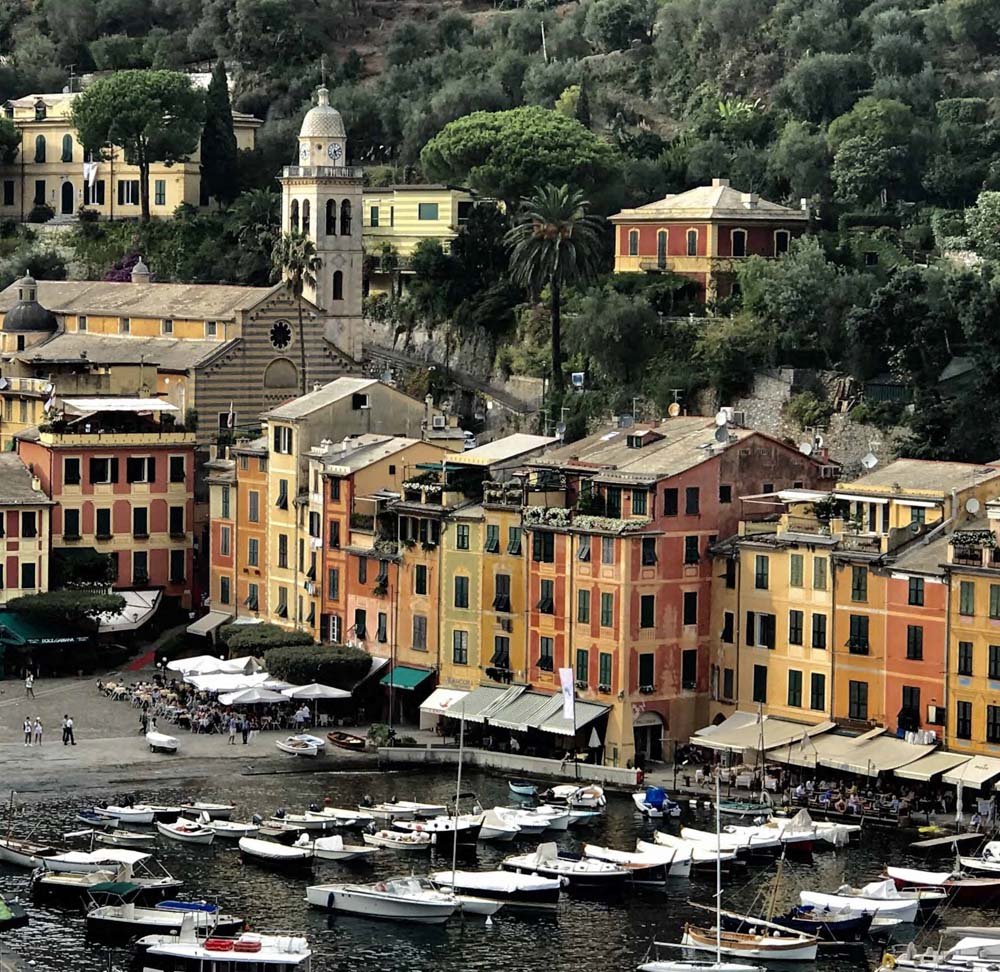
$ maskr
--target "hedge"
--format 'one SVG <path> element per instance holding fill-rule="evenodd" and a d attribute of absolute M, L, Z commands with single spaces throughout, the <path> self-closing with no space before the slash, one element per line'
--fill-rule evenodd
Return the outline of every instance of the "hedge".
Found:
<path fill-rule="evenodd" d="M 344 689 L 351 689 L 371 668 L 371 657 L 364 649 L 348 646 L 309 645 L 270 648 L 265 654 L 265 664 L 269 673 L 297 685 L 309 684 L 314 682 Z"/>
<path fill-rule="evenodd" d="M 257 655 L 268 648 L 290 646 L 307 646 L 315 644 L 309 633 L 284 628 L 270 623 L 250 624 L 233 624 L 224 625 L 219 632 L 219 640 L 232 651 Z"/>

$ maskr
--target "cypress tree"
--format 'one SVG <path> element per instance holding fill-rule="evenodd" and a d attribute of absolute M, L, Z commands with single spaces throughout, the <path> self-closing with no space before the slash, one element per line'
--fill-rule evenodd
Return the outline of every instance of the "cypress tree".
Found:
<path fill-rule="evenodd" d="M 212 76 L 206 95 L 206 116 L 201 143 L 201 176 L 203 183 L 203 193 L 215 198 L 220 207 L 233 201 L 238 193 L 238 155 L 225 65 L 220 57 L 213 69 Z"/>
<path fill-rule="evenodd" d="M 585 78 L 581 80 L 580 89 L 575 111 L 575 117 L 584 127 L 590 130 L 592 121 L 588 92 L 588 86 Z"/>

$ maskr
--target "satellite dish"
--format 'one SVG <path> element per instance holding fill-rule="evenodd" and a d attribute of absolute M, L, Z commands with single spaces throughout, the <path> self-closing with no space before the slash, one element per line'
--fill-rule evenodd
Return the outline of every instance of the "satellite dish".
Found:
<path fill-rule="evenodd" d="M 51 394 L 54 389 L 54 385 L 50 382 L 46 382 L 42 389 L 45 394 Z"/>
<path fill-rule="evenodd" d="M 814 448 L 813 443 L 809 442 L 804 442 L 799 445 L 800 452 L 809 457 L 812 453 Z"/>
<path fill-rule="evenodd" d="M 861 464 L 865 469 L 870 470 L 876 467 L 879 460 L 872 452 L 868 452 L 861 460 Z"/>
<path fill-rule="evenodd" d="M 729 443 L 729 430 L 725 426 L 721 426 L 716 429 L 714 437 L 716 442 L 721 443 Z"/>
<path fill-rule="evenodd" d="M 978 513 L 981 507 L 980 502 L 976 497 L 970 497 L 965 504 L 965 509 L 970 515 L 974 515 Z"/>
<path fill-rule="evenodd" d="M 567 427 L 565 422 L 561 422 L 556 425 L 555 432 L 557 437 L 561 439 L 564 437 Z"/>
<path fill-rule="evenodd" d="M 669 417 L 678 417 L 681 412 L 681 407 L 678 402 L 674 402 L 669 405 L 667 412 Z"/>
<path fill-rule="evenodd" d="M 725 410 L 719 410 L 715 416 L 715 424 L 720 427 L 728 425 L 728 416 Z"/>

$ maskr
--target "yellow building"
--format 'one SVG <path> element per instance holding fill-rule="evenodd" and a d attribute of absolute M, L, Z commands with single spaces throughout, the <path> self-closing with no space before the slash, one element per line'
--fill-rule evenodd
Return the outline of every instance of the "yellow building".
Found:
<path fill-rule="evenodd" d="M 439 612 L 442 677 L 450 686 L 471 689 L 478 685 L 491 658 L 492 644 L 488 647 L 482 636 L 483 596 L 484 510 L 477 504 L 457 509 L 450 516 L 441 542 L 441 580 Z"/>
<path fill-rule="evenodd" d="M 369 290 L 377 293 L 390 291 L 397 278 L 410 272 L 410 261 L 418 242 L 431 239 L 439 240 L 446 251 L 468 219 L 477 200 L 471 190 L 444 185 L 398 185 L 383 188 L 365 188 L 363 196 L 364 215 L 363 230 L 365 251 L 370 263 Z"/>
<path fill-rule="evenodd" d="M 52 503 L 45 494 L 39 481 L 16 454 L 0 454 L 0 552 L 0 606 L 19 596 L 47 591 L 49 578 L 50 516 Z M 0 646 L 0 663 L 3 652 Z"/>
<path fill-rule="evenodd" d="M 74 216 L 81 207 L 95 210 L 106 218 L 137 218 L 141 213 L 138 168 L 125 162 L 121 148 L 110 149 L 108 160 L 96 159 L 97 171 L 88 180 L 84 171 L 84 150 L 70 119 L 73 102 L 79 92 L 51 94 L 33 94 L 5 103 L 4 112 L 21 134 L 21 145 L 17 160 L 1 172 L 0 215 L 25 220 L 34 206 L 46 203 L 58 216 Z M 197 147 L 188 161 L 168 166 L 159 162 L 150 166 L 150 215 L 160 218 L 170 217 L 179 205 L 203 206 L 209 202 L 201 193 L 200 152 Z M 242 150 L 255 148 L 255 131 L 262 123 L 253 116 L 234 111 L 233 118 L 237 147 Z"/>

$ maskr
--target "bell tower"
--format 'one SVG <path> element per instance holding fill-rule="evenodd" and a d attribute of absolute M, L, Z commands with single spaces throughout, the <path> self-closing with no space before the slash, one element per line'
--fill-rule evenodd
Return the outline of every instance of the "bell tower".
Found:
<path fill-rule="evenodd" d="M 297 165 L 284 167 L 280 181 L 282 186 L 282 233 L 302 233 L 313 242 L 320 265 L 315 274 L 315 286 L 306 288 L 303 295 L 318 307 L 324 316 L 326 337 L 355 360 L 360 358 L 360 337 L 362 330 L 362 284 L 363 262 L 362 229 L 362 169 L 347 165 L 347 139 L 342 117 L 329 103 L 329 92 L 324 85 L 316 91 L 316 104 L 306 113 L 298 136 Z"/>

